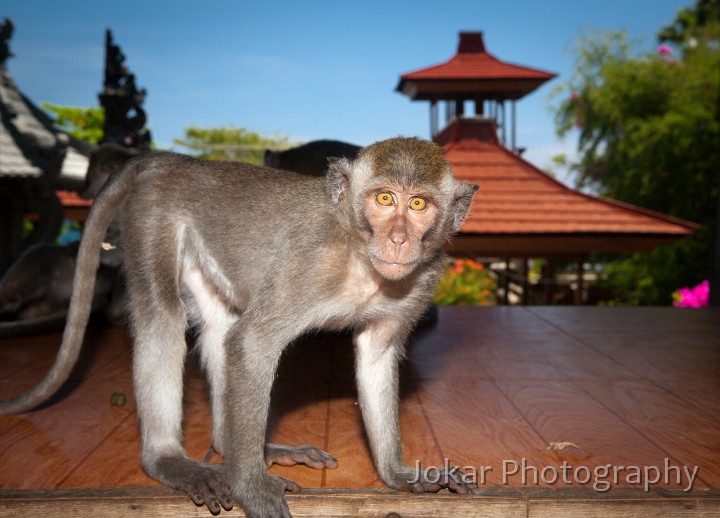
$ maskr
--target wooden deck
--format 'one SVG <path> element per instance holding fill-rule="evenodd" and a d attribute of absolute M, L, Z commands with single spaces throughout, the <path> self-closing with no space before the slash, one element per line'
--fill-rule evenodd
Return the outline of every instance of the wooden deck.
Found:
<path fill-rule="evenodd" d="M 714 310 L 683 310 L 674 308 L 442 307 L 437 322 L 415 332 L 403 370 L 401 418 L 406 462 L 426 469 L 448 463 L 476 472 L 480 490 L 474 495 L 407 495 L 388 491 L 376 477 L 363 434 L 353 381 L 352 350 L 348 334 L 306 337 L 290 348 L 282 361 L 274 392 L 269 438 L 273 442 L 316 445 L 332 453 L 340 461 L 339 469 L 318 471 L 303 466 L 270 468 L 272 472 L 297 481 L 306 491 L 288 498 L 295 516 L 384 516 L 393 511 L 406 516 L 645 516 L 649 514 L 711 516 L 720 515 L 720 314 Z M 0 516 L 43 514 L 159 516 L 162 511 L 191 516 L 209 516 L 183 496 L 161 487 L 143 474 L 138 462 L 139 446 L 130 370 L 130 341 L 125 328 L 95 327 L 88 332 L 81 362 L 71 380 L 49 406 L 21 416 L 0 416 Z M 34 384 L 53 360 L 61 335 L 55 334 L 0 340 L 0 398 L 15 394 Z M 199 459 L 206 456 L 210 443 L 209 410 L 203 377 L 191 355 L 188 368 L 185 433 L 188 452 Z M 124 406 L 111 405 L 111 396 L 120 391 L 128 398 Z"/>

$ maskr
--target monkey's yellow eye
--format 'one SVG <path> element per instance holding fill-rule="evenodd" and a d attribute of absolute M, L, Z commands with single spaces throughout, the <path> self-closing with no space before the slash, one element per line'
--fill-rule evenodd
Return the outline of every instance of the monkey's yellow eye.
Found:
<path fill-rule="evenodd" d="M 393 204 L 394 200 L 391 194 L 386 192 L 385 192 L 378 194 L 376 197 L 376 201 L 380 204 L 385 206 L 389 206 Z"/>
<path fill-rule="evenodd" d="M 422 198 L 418 197 L 412 197 L 409 203 L 409 208 L 413 210 L 419 211 L 423 210 L 426 206 L 426 200 Z"/>

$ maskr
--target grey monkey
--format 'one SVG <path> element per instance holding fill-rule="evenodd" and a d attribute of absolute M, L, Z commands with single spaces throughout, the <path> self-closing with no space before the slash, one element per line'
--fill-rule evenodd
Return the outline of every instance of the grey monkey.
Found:
<path fill-rule="evenodd" d="M 362 150 L 355 160 L 340 159 L 331 163 L 326 177 L 309 177 L 231 162 L 208 162 L 174 154 L 152 154 L 133 159 L 109 179 L 93 204 L 81 246 L 68 320 L 57 360 L 45 378 L 31 391 L 0 403 L 0 413 L 26 412 L 46 400 L 64 383 L 78 356 L 88 316 L 100 248 L 107 225 L 122 205 L 122 234 L 134 341 L 133 371 L 142 445 L 141 462 L 147 473 L 156 480 L 187 493 L 197 505 L 206 504 L 213 514 L 238 502 L 249 517 L 291 516 L 283 492 L 299 489 L 296 483 L 268 474 L 265 463 L 304 463 L 317 468 L 338 466 L 334 458 L 312 446 L 296 448 L 264 444 L 273 379 L 283 348 L 300 334 L 313 329 L 353 329 L 359 403 L 376 468 L 381 479 L 393 489 L 415 492 L 435 492 L 444 487 L 463 494 L 474 486 L 453 472 L 443 481 L 429 481 L 403 462 L 398 417 L 398 366 L 407 337 L 426 306 L 445 263 L 443 245 L 464 221 L 477 186 L 456 181 L 438 145 L 420 139 L 400 137 L 375 143 Z M 185 331 L 188 321 L 200 329 L 199 350 L 209 380 L 213 418 L 213 448 L 224 457 L 224 465 L 212 465 L 188 458 L 182 446 L 181 430 Z"/>
<path fill-rule="evenodd" d="M 263 159 L 263 165 L 268 167 L 296 172 L 300 174 L 312 176 L 322 176 L 326 174 L 329 164 L 328 157 L 355 159 L 361 148 L 357 145 L 335 140 L 316 140 L 287 150 L 281 151 L 266 150 Z"/>
<path fill-rule="evenodd" d="M 0 336 L 13 336 L 22 334 L 39 333 L 62 328 L 70 299 L 71 289 L 76 266 L 77 244 L 62 247 L 51 243 L 40 243 L 26 250 L 0 279 Z M 118 271 L 122 263 L 122 250 L 117 245 L 120 239 L 118 226 L 111 221 L 105 237 L 108 247 L 102 251 L 93 300 L 93 310 L 102 312 L 109 321 L 118 323 L 124 320 L 125 304 L 125 293 L 122 273 Z M 81 197 L 88 199 L 95 197 L 111 173 L 132 157 L 137 156 L 138 152 L 112 144 L 103 144 L 92 152 L 86 176 L 86 185 Z"/>

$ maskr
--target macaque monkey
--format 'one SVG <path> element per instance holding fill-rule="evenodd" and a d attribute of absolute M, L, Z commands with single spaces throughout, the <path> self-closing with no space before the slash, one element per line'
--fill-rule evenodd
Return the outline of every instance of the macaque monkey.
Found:
<path fill-rule="evenodd" d="M 0 280 L 0 337 L 15 336 L 60 330 L 63 326 L 71 295 L 79 243 L 61 246 L 48 243 L 35 245 L 25 251 Z M 110 302 L 117 281 L 118 271 L 117 267 L 106 265 L 102 259 L 97 272 L 92 301 L 92 311 L 105 313 L 110 311 Z M 103 250 L 101 255 L 112 254 Z"/>
<path fill-rule="evenodd" d="M 45 332 L 62 328 L 69 305 L 78 249 L 78 243 L 62 246 L 51 243 L 40 243 L 29 248 L 23 253 L 0 279 L 0 337 Z M 125 319 L 125 293 L 122 274 L 118 271 L 122 263 L 122 250 L 118 246 L 120 229 L 114 220 L 106 231 L 105 242 L 100 258 L 100 262 L 92 305 L 93 312 L 102 312 L 108 321 L 118 323 Z M 104 144 L 94 149 L 91 154 L 85 182 L 85 188 L 81 196 L 86 199 L 94 198 L 114 170 L 118 169 L 129 159 L 138 155 L 137 151 L 112 144 Z"/>
<path fill-rule="evenodd" d="M 290 171 L 309 176 L 324 176 L 327 172 L 331 161 L 338 158 L 355 159 L 361 147 L 346 142 L 334 140 L 315 140 L 287 150 L 281 151 L 265 150 L 263 166 Z M 436 305 L 430 303 L 416 325 L 421 326 L 434 324 L 437 320 L 438 310 Z"/>
<path fill-rule="evenodd" d="M 338 158 L 355 159 L 361 148 L 353 144 L 334 140 L 317 140 L 283 151 L 265 150 L 263 166 L 291 171 L 304 175 L 313 176 L 323 176 L 327 173 L 329 164 L 328 158 Z"/>
<path fill-rule="evenodd" d="M 123 205 L 122 233 L 134 340 L 133 372 L 142 445 L 141 464 L 152 478 L 187 493 L 193 501 L 215 513 L 239 503 L 249 517 L 290 517 L 283 492 L 300 490 L 295 483 L 269 474 L 265 466 L 273 462 L 304 463 L 316 468 L 336 468 L 336 459 L 314 447 L 264 445 L 272 384 L 282 351 L 292 340 L 308 330 L 353 329 L 359 403 L 376 468 L 381 479 L 391 488 L 418 493 L 439 491 L 442 486 L 463 494 L 473 486 L 455 473 L 444 483 L 429 481 L 403 461 L 398 418 L 398 366 L 408 335 L 426 306 L 445 264 L 443 245 L 464 221 L 477 186 L 456 181 L 440 147 L 423 139 L 398 137 L 369 145 L 354 160 L 340 159 L 331 163 L 325 178 L 309 177 L 233 162 L 209 162 L 174 154 L 152 154 L 134 159 L 109 179 L 93 205 L 81 245 L 69 317 L 58 359 L 46 377 L 31 391 L 0 403 L 0 413 L 26 412 L 46 400 L 63 384 L 78 356 L 87 318 L 101 243 L 113 214 Z M 213 421 L 213 448 L 224 457 L 224 463 L 211 465 L 187 457 L 181 436 L 185 332 L 188 321 L 200 329 L 199 350 L 209 380 Z"/>

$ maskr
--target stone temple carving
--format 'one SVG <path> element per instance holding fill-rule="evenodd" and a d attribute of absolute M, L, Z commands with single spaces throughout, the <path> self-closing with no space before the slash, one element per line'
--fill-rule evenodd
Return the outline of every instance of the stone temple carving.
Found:
<path fill-rule="evenodd" d="M 145 126 L 147 119 L 146 114 L 142 107 L 147 91 L 137 87 L 134 74 L 130 73 L 125 64 L 125 56 L 118 45 L 114 44 L 111 31 L 107 29 L 105 46 L 106 52 L 104 90 L 99 96 L 100 103 L 105 112 L 104 138 L 101 143 L 110 143 L 141 150 L 150 150 L 151 133 Z"/>

